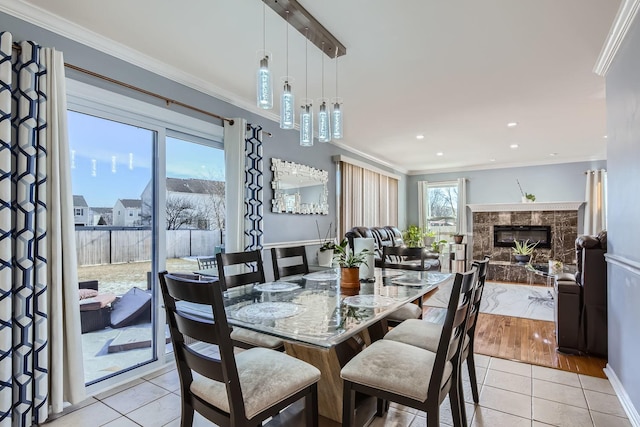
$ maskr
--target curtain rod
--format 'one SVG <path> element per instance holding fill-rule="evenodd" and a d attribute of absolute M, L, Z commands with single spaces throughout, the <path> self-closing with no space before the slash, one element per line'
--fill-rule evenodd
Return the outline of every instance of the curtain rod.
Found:
<path fill-rule="evenodd" d="M 126 88 L 164 101 L 168 106 L 172 104 L 192 110 L 208 116 L 216 118 L 223 121 L 227 121 L 230 125 L 234 125 L 234 120 L 223 116 L 218 115 L 184 103 L 135 86 L 129 84 L 103 75 L 77 66 L 65 62 L 65 67 L 91 76 Z M 13 43 L 13 49 L 19 52 L 21 51 L 20 45 Z"/>

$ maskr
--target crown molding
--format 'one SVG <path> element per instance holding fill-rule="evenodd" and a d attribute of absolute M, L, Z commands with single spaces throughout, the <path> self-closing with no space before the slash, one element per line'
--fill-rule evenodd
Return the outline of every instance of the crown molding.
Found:
<path fill-rule="evenodd" d="M 624 0 L 621 4 L 599 56 L 593 70 L 597 74 L 601 76 L 605 76 L 632 24 L 640 7 L 640 0 Z"/>
<path fill-rule="evenodd" d="M 466 204 L 472 212 L 499 212 L 522 211 L 577 211 L 584 202 L 585 201 L 577 201 L 573 202 L 541 202 L 519 203 L 506 203 L 484 204 Z"/>
<path fill-rule="evenodd" d="M 198 78 L 175 67 L 92 31 L 45 10 L 21 1 L 9 0 L 0 0 L 0 11 L 1 11 L 79 43 L 178 83 L 270 120 L 279 122 L 279 116 L 267 110 L 261 109 L 252 103 L 240 98 L 235 94 L 203 79 Z"/>

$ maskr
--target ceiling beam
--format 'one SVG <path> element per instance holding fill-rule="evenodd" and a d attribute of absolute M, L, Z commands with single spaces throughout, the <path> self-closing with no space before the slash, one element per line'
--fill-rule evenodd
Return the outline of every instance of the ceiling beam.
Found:
<path fill-rule="evenodd" d="M 305 37 L 331 58 L 344 55 L 346 54 L 346 47 L 335 37 L 300 4 L 295 0 L 263 0 L 265 4 L 273 10 L 284 19 L 287 20 L 287 11 L 289 12 L 288 23 L 300 32 Z"/>

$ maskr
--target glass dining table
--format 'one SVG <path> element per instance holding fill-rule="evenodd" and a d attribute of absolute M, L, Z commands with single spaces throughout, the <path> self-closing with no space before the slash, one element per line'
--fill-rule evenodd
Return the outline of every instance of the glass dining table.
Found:
<path fill-rule="evenodd" d="M 368 282 L 362 282 L 359 291 L 351 292 L 341 288 L 339 268 L 309 273 L 303 276 L 289 276 L 273 282 L 240 286 L 224 291 L 224 300 L 228 322 L 232 325 L 275 336 L 284 340 L 286 353 L 308 362 L 319 368 L 322 373 L 318 388 L 320 414 L 336 421 L 341 422 L 342 382 L 339 375 L 341 368 L 356 354 L 372 342 L 383 337 L 386 330 L 385 317 L 403 305 L 417 300 L 452 279 L 453 275 L 439 272 L 392 269 L 376 269 L 374 279 Z M 211 317 L 211 307 L 182 303 L 178 308 L 195 316 Z"/>

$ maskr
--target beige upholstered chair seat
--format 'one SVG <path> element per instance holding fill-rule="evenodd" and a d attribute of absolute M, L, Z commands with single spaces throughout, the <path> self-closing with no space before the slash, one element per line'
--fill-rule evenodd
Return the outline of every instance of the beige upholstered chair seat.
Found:
<path fill-rule="evenodd" d="M 422 312 L 422 308 L 416 304 L 412 303 L 407 303 L 402 306 L 387 316 L 387 319 L 392 320 L 399 322 L 409 319 L 417 319 L 421 317 Z"/>
<path fill-rule="evenodd" d="M 284 344 L 284 343 L 281 339 L 265 334 L 238 327 L 234 327 L 230 335 L 232 340 L 238 341 L 249 344 L 253 346 L 271 349 L 281 348 Z"/>
<path fill-rule="evenodd" d="M 239 379 L 245 406 L 246 417 L 250 419 L 261 411 L 274 405 L 319 380 L 320 372 L 317 368 L 283 353 L 263 348 L 254 348 L 242 352 L 236 355 L 236 361 Z M 190 388 L 192 393 L 214 406 L 226 412 L 230 411 L 226 387 L 223 382 L 218 382 L 194 373 L 194 379 Z"/>
<path fill-rule="evenodd" d="M 434 352 L 436 351 L 438 346 L 442 329 L 442 325 L 416 319 L 410 319 L 405 321 L 393 329 L 384 336 L 384 340 L 390 340 L 404 343 Z M 469 337 L 465 336 L 463 346 L 464 350 L 469 344 Z"/>
<path fill-rule="evenodd" d="M 390 340 L 379 340 L 354 357 L 341 371 L 341 377 L 346 380 L 398 394 L 421 402 L 427 400 L 428 388 L 436 354 L 408 344 Z M 452 364 L 446 361 L 442 383 L 446 383 L 452 373 Z M 420 369 L 421 375 L 416 375 L 416 369 Z"/>

